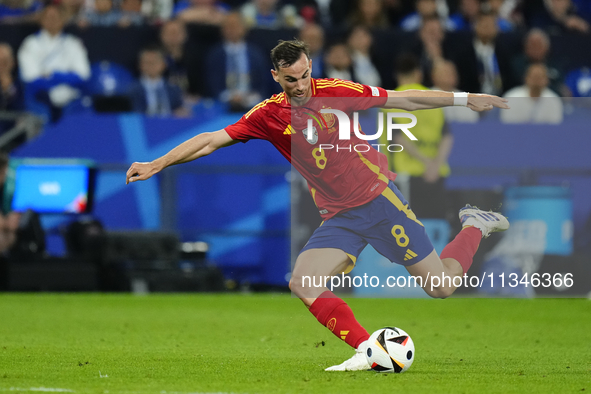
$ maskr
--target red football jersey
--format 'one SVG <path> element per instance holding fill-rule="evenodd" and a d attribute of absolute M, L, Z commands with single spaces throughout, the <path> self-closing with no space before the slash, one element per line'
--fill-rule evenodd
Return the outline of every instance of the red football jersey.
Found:
<path fill-rule="evenodd" d="M 360 111 L 385 104 L 387 97 L 386 90 L 339 79 L 311 79 L 312 99 L 302 107 L 292 107 L 284 92 L 262 102 L 255 106 L 236 123 L 224 128 L 231 138 L 244 142 L 253 139 L 262 139 L 270 141 L 307 181 L 309 189 L 323 219 L 328 219 L 340 212 L 368 203 L 382 193 L 390 180 L 394 180 L 395 174 L 388 170 L 387 157 L 352 132 L 353 120 L 350 115 L 351 122 L 350 139 L 339 139 L 338 122 L 335 115 L 317 112 L 324 108 L 338 109 L 349 115 L 356 111 Z M 306 131 L 309 117 L 314 119 L 312 140 L 308 140 Z"/>

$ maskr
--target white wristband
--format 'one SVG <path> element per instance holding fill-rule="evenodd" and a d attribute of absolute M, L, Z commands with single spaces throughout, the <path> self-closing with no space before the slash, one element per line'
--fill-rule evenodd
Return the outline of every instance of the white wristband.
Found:
<path fill-rule="evenodd" d="M 466 92 L 453 92 L 454 101 L 453 105 L 456 106 L 467 106 L 468 100 L 468 93 Z"/>

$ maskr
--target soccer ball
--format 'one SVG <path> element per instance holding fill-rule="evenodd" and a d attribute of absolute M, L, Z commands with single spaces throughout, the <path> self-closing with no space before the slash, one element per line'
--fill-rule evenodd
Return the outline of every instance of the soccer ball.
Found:
<path fill-rule="evenodd" d="M 393 327 L 386 327 L 376 331 L 369 337 L 366 353 L 366 357 L 369 364 L 374 371 L 381 372 L 388 372 L 401 373 L 407 370 L 413 364 L 415 353 L 415 349 L 413 341 L 405 331 L 399 328 Z"/>

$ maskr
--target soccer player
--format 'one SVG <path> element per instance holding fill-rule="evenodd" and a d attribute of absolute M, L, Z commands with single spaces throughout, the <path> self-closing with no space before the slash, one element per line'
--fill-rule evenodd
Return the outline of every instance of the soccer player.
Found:
<path fill-rule="evenodd" d="M 348 114 L 375 106 L 408 110 L 427 109 L 462 104 L 476 111 L 486 111 L 494 107 L 507 108 L 506 100 L 490 95 L 413 90 L 393 91 L 337 79 L 311 79 L 312 65 L 305 43 L 296 40 L 281 42 L 270 52 L 274 68 L 270 72 L 284 91 L 256 105 L 237 122 L 221 130 L 200 134 L 182 143 L 163 156 L 151 162 L 133 163 L 126 174 L 127 183 L 147 179 L 169 166 L 191 161 L 212 153 L 218 149 L 253 139 L 264 139 L 272 143 L 307 180 L 310 191 L 324 222 L 314 233 L 297 258 L 291 277 L 290 288 L 303 302 L 318 321 L 357 351 L 352 358 L 327 370 L 340 372 L 370 369 L 364 354 L 369 334 L 357 321 L 348 305 L 325 287 L 314 287 L 304 281 L 303 276 L 318 278 L 316 284 L 325 277 L 350 271 L 362 249 L 369 243 L 380 253 L 393 262 L 404 265 L 411 275 L 422 278 L 421 285 L 431 297 L 446 298 L 456 290 L 451 280 L 435 281 L 432 277 L 461 277 L 468 269 L 481 240 L 493 232 L 506 230 L 509 226 L 507 219 L 498 213 L 485 212 L 469 206 L 459 211 L 463 229 L 438 257 L 422 225 L 392 181 L 396 174 L 389 172 L 385 155 L 373 148 L 350 150 L 350 146 L 368 144 L 352 132 L 349 140 L 339 140 L 339 132 L 323 129 L 308 132 L 303 114 L 311 112 L 318 114 L 324 104 L 335 105 Z M 326 113 L 322 113 L 324 124 L 336 122 Z M 320 144 L 338 146 L 343 149 L 320 149 Z"/>

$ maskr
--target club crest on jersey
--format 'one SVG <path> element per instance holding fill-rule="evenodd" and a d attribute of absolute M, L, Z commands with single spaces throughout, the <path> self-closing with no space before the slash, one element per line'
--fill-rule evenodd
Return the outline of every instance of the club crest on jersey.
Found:
<path fill-rule="evenodd" d="M 322 113 L 322 117 L 323 117 L 327 127 L 329 130 L 335 126 L 336 120 L 337 120 L 335 115 L 331 113 Z M 328 107 L 324 107 L 323 105 L 323 109 Z"/>
<path fill-rule="evenodd" d="M 315 126 L 312 126 L 312 133 L 311 138 L 308 138 L 308 128 L 303 129 L 302 131 L 307 141 L 308 142 L 313 145 L 317 143 L 318 141 L 318 134 L 317 130 Z"/>

